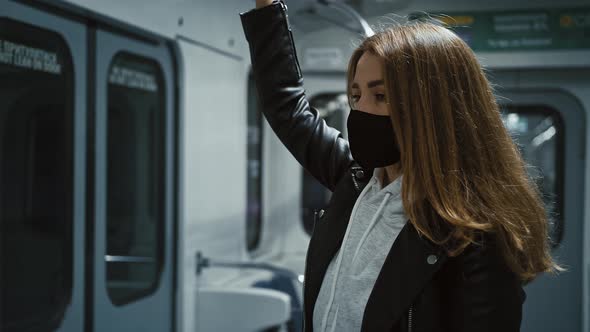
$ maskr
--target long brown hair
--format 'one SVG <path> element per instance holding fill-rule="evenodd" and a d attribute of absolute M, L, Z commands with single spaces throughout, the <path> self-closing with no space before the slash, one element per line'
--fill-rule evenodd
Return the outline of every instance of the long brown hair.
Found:
<path fill-rule="evenodd" d="M 560 270 L 549 254 L 547 217 L 538 189 L 527 175 L 522 157 L 503 124 L 498 106 L 492 89 L 472 50 L 452 31 L 433 23 L 417 22 L 388 28 L 364 40 L 351 57 L 348 70 L 348 95 L 359 59 L 366 51 L 380 58 L 384 65 L 384 77 L 390 115 L 401 153 L 401 166 L 403 174 L 402 195 L 405 210 L 418 232 L 433 242 L 443 246 L 451 256 L 459 255 L 468 245 L 478 242 L 478 234 L 493 233 L 496 242 L 509 267 L 524 281 L 532 280 L 538 273 Z"/>

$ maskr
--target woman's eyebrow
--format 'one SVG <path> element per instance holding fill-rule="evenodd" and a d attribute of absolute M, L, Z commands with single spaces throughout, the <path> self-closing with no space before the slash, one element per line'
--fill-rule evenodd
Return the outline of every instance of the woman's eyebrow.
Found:
<path fill-rule="evenodd" d="M 380 80 L 376 80 L 368 82 L 367 86 L 370 88 L 372 88 L 380 85 L 384 85 L 384 80 L 382 79 L 378 79 Z"/>
<path fill-rule="evenodd" d="M 368 88 L 372 88 L 380 85 L 384 85 L 384 80 L 382 79 L 377 80 L 369 81 L 367 84 Z M 355 88 L 358 89 L 359 87 L 358 83 L 354 82 L 353 82 L 351 86 L 351 88 Z"/>

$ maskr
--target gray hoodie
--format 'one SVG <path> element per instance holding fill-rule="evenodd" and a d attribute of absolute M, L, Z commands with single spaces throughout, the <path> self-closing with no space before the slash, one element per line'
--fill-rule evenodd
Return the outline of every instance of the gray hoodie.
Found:
<path fill-rule="evenodd" d="M 401 191 L 402 176 L 382 189 L 381 176 L 385 169 L 376 169 L 372 178 L 359 196 L 352 211 L 349 223 L 340 249 L 331 262 L 328 268 L 315 304 L 313 315 L 313 329 L 318 332 L 345 331 L 360 331 L 365 307 L 376 280 L 393 243 L 404 226 L 407 220 L 402 204 Z"/>

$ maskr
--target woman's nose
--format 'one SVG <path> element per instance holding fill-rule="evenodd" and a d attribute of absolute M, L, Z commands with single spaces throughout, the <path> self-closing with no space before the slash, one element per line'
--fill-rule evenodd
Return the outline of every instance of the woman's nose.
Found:
<path fill-rule="evenodd" d="M 366 102 L 367 98 L 365 98 L 361 96 L 357 101 L 355 104 L 357 110 L 365 112 L 370 113 L 370 108 L 369 103 Z"/>

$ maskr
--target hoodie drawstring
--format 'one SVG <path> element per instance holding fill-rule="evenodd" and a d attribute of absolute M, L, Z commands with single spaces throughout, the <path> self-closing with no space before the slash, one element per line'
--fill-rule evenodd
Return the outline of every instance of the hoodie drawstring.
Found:
<path fill-rule="evenodd" d="M 351 266 L 354 266 L 355 261 L 359 251 L 368 235 L 377 223 L 380 215 L 385 206 L 385 205 L 391 196 L 391 193 L 387 192 L 385 196 L 378 209 L 372 218 L 371 222 L 369 226 L 361 238 L 353 256 Z"/>
<path fill-rule="evenodd" d="M 342 245 L 337 258 L 336 267 L 336 271 L 334 277 L 334 281 L 331 287 L 329 301 L 322 320 L 321 331 L 326 332 L 328 316 L 334 301 L 336 285 L 340 272 L 343 253 L 352 226 L 352 222 L 359 204 L 360 206 L 361 199 L 366 193 L 370 187 L 375 183 L 365 186 L 365 187 L 359 196 L 351 214 L 349 225 L 345 233 Z M 353 256 L 351 266 L 353 266 L 358 253 L 368 235 L 378 222 L 379 217 L 391 195 L 392 194 L 388 192 L 374 215 L 368 227 L 361 238 Z"/>
<path fill-rule="evenodd" d="M 344 236 L 340 251 L 339 252 L 336 263 L 336 271 L 334 277 L 334 281 L 331 287 L 330 295 L 327 307 L 323 316 L 321 327 L 321 331 L 325 332 L 327 325 L 327 321 L 329 313 L 333 304 L 335 294 L 335 290 L 338 278 L 340 272 L 343 253 L 350 231 L 352 227 L 352 222 L 353 218 L 356 214 L 357 209 L 360 204 L 362 198 L 366 193 L 372 185 L 366 185 L 360 194 L 353 208 L 347 229 Z"/>

